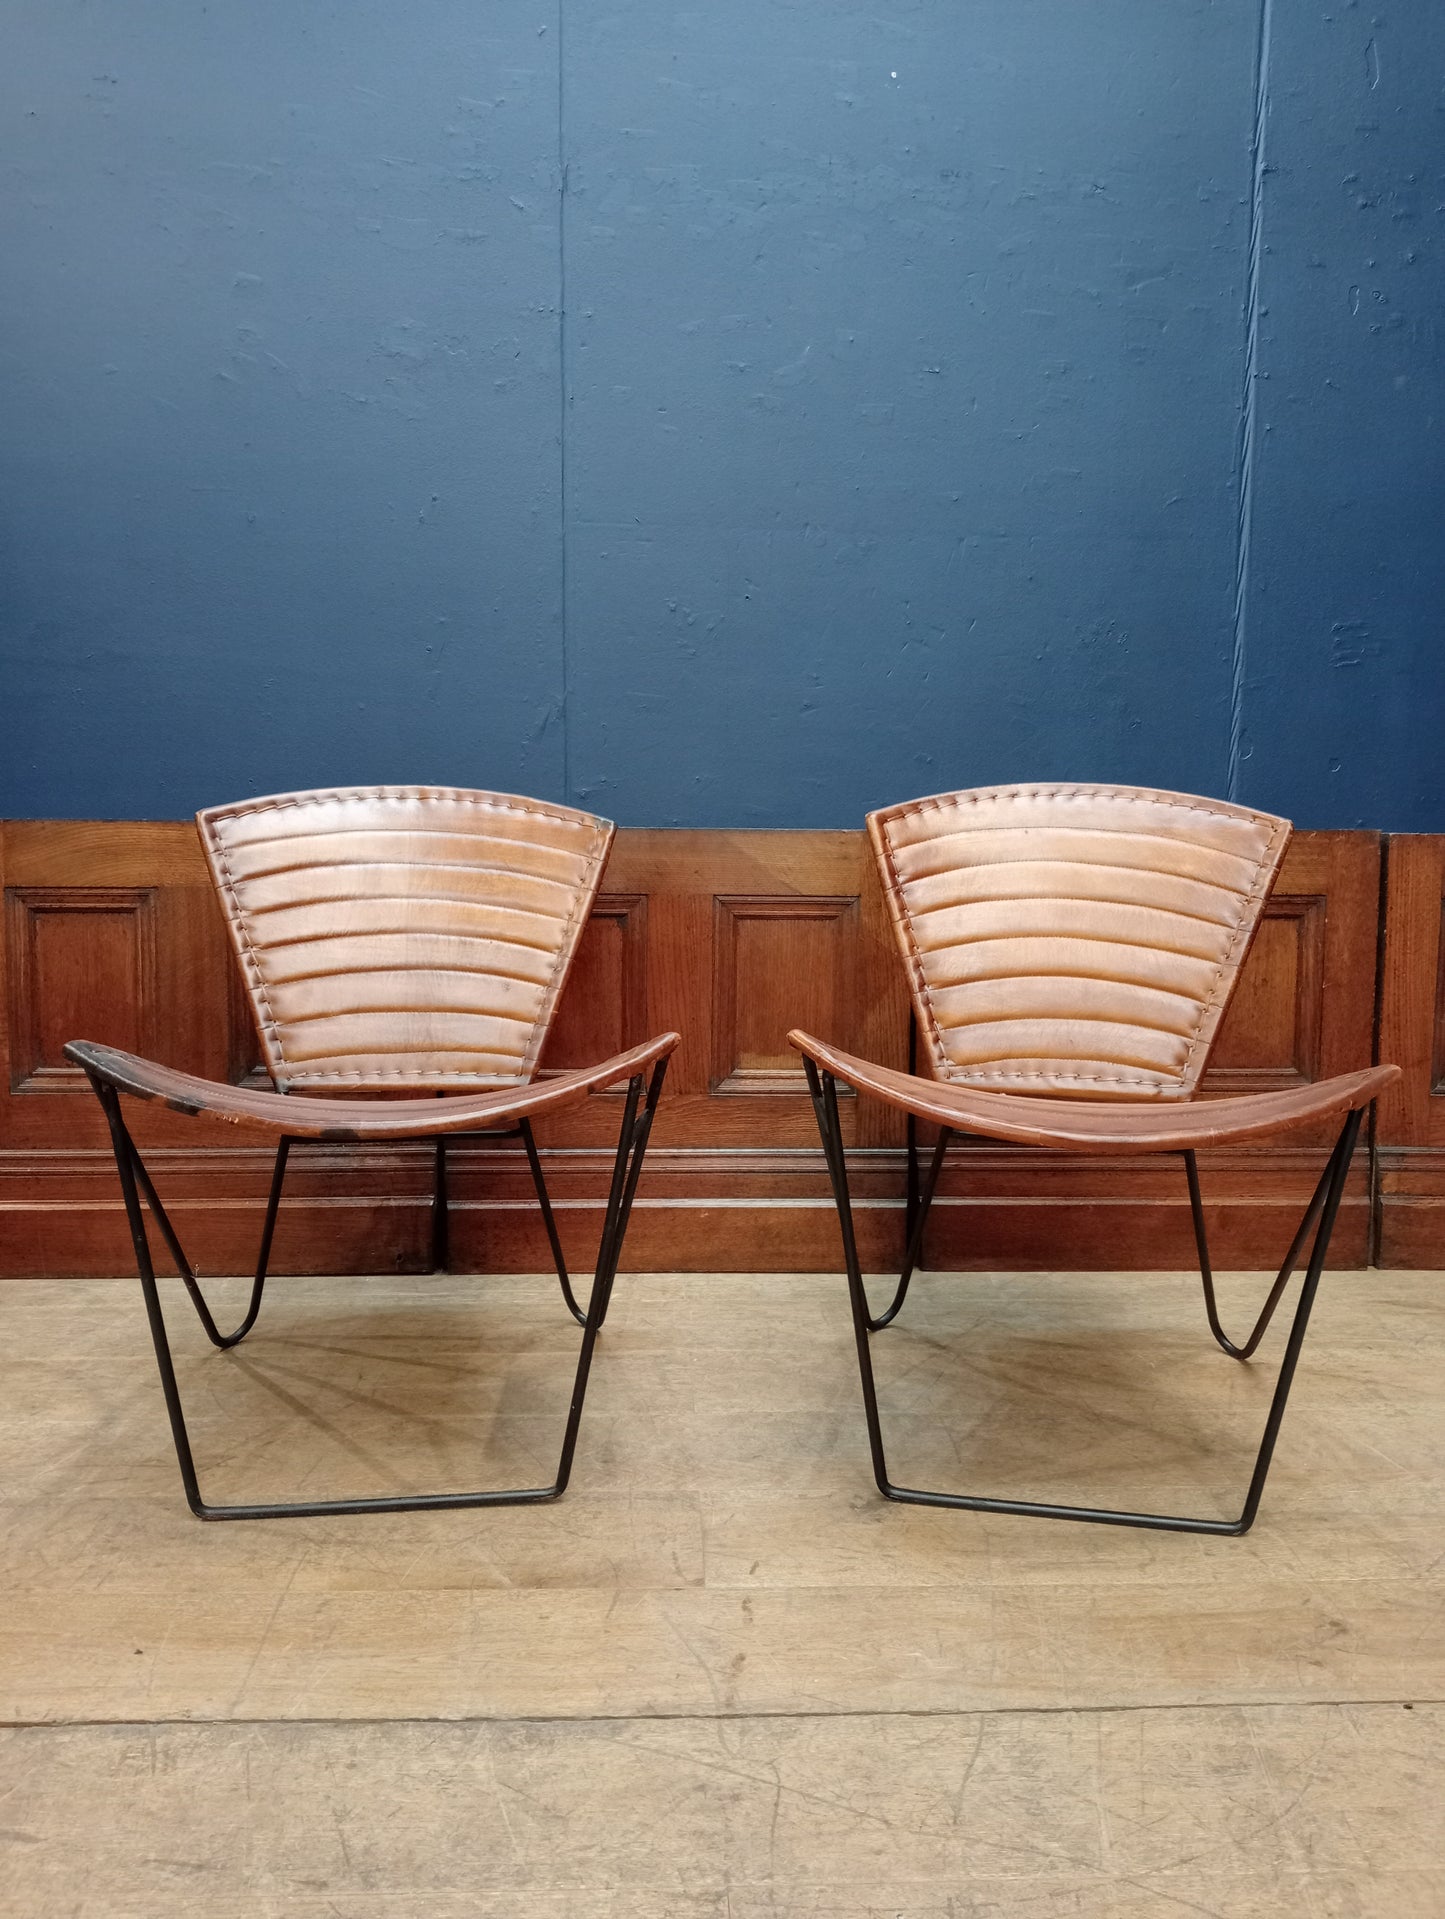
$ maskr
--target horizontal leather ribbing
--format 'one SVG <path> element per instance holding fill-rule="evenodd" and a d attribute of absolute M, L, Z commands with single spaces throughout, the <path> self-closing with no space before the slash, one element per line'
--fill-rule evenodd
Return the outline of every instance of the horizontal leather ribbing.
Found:
<path fill-rule="evenodd" d="M 1162 871 L 1095 861 L 1086 866 L 1075 862 L 1041 859 L 948 867 L 934 876 L 910 881 L 911 911 L 918 917 L 979 901 L 1058 897 L 1062 895 L 1111 903 L 1150 906 L 1213 923 L 1232 923 L 1234 892 L 1228 888 Z"/>
<path fill-rule="evenodd" d="M 383 1086 L 489 1085 L 530 1078 L 601 878 L 614 828 L 591 815 L 514 796 L 443 788 L 377 787 L 288 794 L 205 811 L 197 819 L 252 1004 L 267 1069 L 281 1089 L 328 1083 Z"/>
<path fill-rule="evenodd" d="M 1072 1097 L 1187 1098 L 1195 1089 L 1287 841 L 1288 822 L 1212 800 L 1131 788 L 1060 785 L 992 788 L 937 796 L 872 813 L 868 824 L 909 978 L 923 1044 L 936 1078 Z"/>

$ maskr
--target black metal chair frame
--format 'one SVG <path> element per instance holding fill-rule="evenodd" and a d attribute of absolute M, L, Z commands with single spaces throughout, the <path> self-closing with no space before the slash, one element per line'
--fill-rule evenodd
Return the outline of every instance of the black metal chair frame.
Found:
<path fill-rule="evenodd" d="M 145 1219 L 146 1209 L 153 1216 L 208 1339 L 220 1351 L 235 1347 L 251 1331 L 259 1315 L 292 1138 L 283 1135 L 278 1143 L 248 1308 L 234 1332 L 220 1332 L 193 1269 L 125 1123 L 118 1090 L 88 1071 L 88 1077 L 106 1116 L 168 1415 L 187 1501 L 196 1517 L 213 1520 L 372 1513 L 544 1503 L 559 1498 L 568 1484 L 596 1340 L 605 1321 L 649 1135 L 669 1062 L 658 1059 L 647 1081 L 638 1073 L 628 1083 L 594 1276 L 586 1310 L 582 1311 L 573 1295 L 529 1120 L 523 1117 L 514 1133 L 492 1133 L 490 1137 L 522 1137 L 566 1305 L 583 1330 L 556 1476 L 549 1486 L 500 1490 L 311 1501 L 210 1505 L 202 1498 L 173 1361 Z M 433 1135 L 436 1148 L 432 1227 L 433 1268 L 446 1266 L 446 1140 Z"/>
<path fill-rule="evenodd" d="M 1246 1534 L 1255 1521 L 1318 1288 L 1363 1116 L 1363 1108 L 1348 1113 L 1283 1263 L 1250 1335 L 1241 1345 L 1230 1341 L 1219 1323 L 1195 1153 L 1183 1152 L 1209 1329 L 1225 1353 L 1246 1362 L 1259 1346 L 1297 1264 L 1312 1225 L 1315 1229 L 1307 1269 L 1242 1510 L 1237 1520 L 1221 1520 L 929 1491 L 897 1485 L 889 1478 L 869 1340 L 898 1317 L 921 1254 L 924 1232 L 953 1129 L 942 1128 L 920 1188 L 915 1124 L 909 1116 L 906 1251 L 895 1293 L 888 1307 L 876 1316 L 870 1309 L 856 1246 L 835 1077 L 804 1056 L 804 1066 L 839 1219 L 874 1475 L 882 1496 L 901 1503 L 1225 1536 Z"/>
<path fill-rule="evenodd" d="M 578 1324 L 585 1325 L 587 1319 L 574 1294 L 530 1121 L 523 1117 L 515 1128 L 437 1136 L 434 1142 L 430 1253 L 431 1269 L 434 1273 L 450 1272 L 449 1198 L 448 1191 L 448 1146 L 474 1140 L 503 1141 L 519 1138 L 523 1145 L 565 1305 Z M 285 1141 L 278 1150 L 277 1178 L 282 1169 Z"/>

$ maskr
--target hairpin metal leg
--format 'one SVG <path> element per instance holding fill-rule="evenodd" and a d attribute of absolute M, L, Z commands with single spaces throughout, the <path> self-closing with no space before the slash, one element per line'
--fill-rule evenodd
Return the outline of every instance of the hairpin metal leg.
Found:
<path fill-rule="evenodd" d="M 924 1233 L 938 1181 L 952 1136 L 951 1129 L 942 1128 L 921 1191 L 915 1195 L 907 1247 L 896 1290 L 888 1309 L 876 1316 L 870 1316 L 867 1323 L 870 1331 L 881 1330 L 894 1320 L 905 1301 L 916 1265 L 920 1262 Z"/>
<path fill-rule="evenodd" d="M 238 1344 L 254 1326 L 261 1306 L 278 1209 L 282 1193 L 291 1141 L 284 1137 L 278 1142 L 248 1309 L 238 1326 L 229 1334 L 220 1333 L 169 1216 L 133 1143 L 129 1147 L 132 1169 L 150 1211 L 156 1222 L 209 1340 L 222 1350 Z"/>
<path fill-rule="evenodd" d="M 202 1499 L 153 1264 L 141 1196 L 143 1182 L 148 1201 L 186 1281 L 189 1269 L 124 1122 L 116 1089 L 93 1078 L 91 1083 L 106 1114 L 155 1354 L 187 1502 L 195 1515 L 207 1519 L 255 1519 L 543 1503 L 558 1498 L 568 1484 L 596 1338 L 605 1318 L 653 1116 L 667 1070 L 665 1059 L 654 1068 L 644 1100 L 641 1076 L 630 1081 L 593 1281 L 555 1480 L 548 1486 L 479 1492 L 216 1506 Z M 285 1161 L 283 1152 L 278 1155 L 263 1251 L 267 1250 Z M 206 1323 L 208 1317 L 191 1276 L 187 1283 Z M 215 1343 L 231 1344 L 239 1333 Z"/>
<path fill-rule="evenodd" d="M 1311 1202 L 1298 1237 L 1301 1244 L 1314 1214 L 1319 1213 L 1308 1266 L 1241 1514 L 1237 1520 L 1215 1520 L 1028 1501 L 1006 1500 L 921 1490 L 897 1485 L 889 1478 L 869 1345 L 869 1315 L 857 1253 L 834 1079 L 804 1060 L 838 1212 L 874 1476 L 883 1496 L 895 1501 L 940 1507 L 1229 1536 L 1242 1535 L 1254 1523 L 1312 1310 L 1363 1115 L 1357 1111 L 1348 1115 L 1330 1157 L 1317 1199 Z"/>
<path fill-rule="evenodd" d="M 524 1117 L 518 1124 L 560 1286 L 567 1309 L 579 1324 L 585 1324 L 586 1315 L 577 1302 L 572 1289 L 563 1251 L 530 1121 Z"/>
<path fill-rule="evenodd" d="M 879 1331 L 894 1321 L 907 1296 L 914 1270 L 920 1259 L 925 1228 L 946 1154 L 953 1137 L 951 1129 L 941 1128 L 926 1178 L 919 1189 L 916 1124 L 911 1113 L 908 1118 L 908 1162 L 905 1207 L 906 1250 L 896 1289 L 888 1308 L 874 1317 L 863 1292 L 863 1310 L 867 1330 Z M 826 1101 L 831 1098 L 836 1122 L 836 1089 L 830 1095 L 823 1091 L 816 1068 L 805 1058 L 804 1063 L 834 1195 L 840 1209 L 845 1201 L 839 1199 L 840 1186 L 846 1200 L 847 1190 L 840 1126 L 829 1127 L 825 1114 Z M 916 1027 L 910 1025 L 910 1069 L 913 1063 Z M 825 1076 L 828 1087 L 834 1085 L 830 1078 Z"/>
<path fill-rule="evenodd" d="M 1224 1352 L 1240 1361 L 1248 1360 L 1256 1350 L 1270 1323 L 1277 1306 L 1294 1271 L 1310 1230 L 1325 1199 L 1330 1177 L 1330 1165 L 1326 1166 L 1252 1331 L 1242 1344 L 1233 1343 L 1224 1332 L 1219 1319 L 1196 1158 L 1193 1149 L 1183 1152 L 1207 1319 L 1213 1337 Z"/>

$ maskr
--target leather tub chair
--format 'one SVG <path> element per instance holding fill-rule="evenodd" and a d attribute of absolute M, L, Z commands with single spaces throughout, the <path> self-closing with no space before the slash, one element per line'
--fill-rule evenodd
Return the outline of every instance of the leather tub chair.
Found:
<path fill-rule="evenodd" d="M 675 1035 L 667 1033 L 591 1068 L 537 1077 L 538 1063 L 611 849 L 613 825 L 581 811 L 511 795 L 449 788 L 373 786 L 289 793 L 206 810 L 197 819 L 274 1091 L 211 1082 L 89 1041 L 71 1041 L 64 1052 L 86 1072 L 107 1119 L 187 1502 L 200 1518 L 250 1518 L 533 1503 L 558 1498 L 568 1482 L 595 1342 L 606 1315 L 638 1178 Z M 472 1492 L 212 1506 L 202 1499 L 159 1296 L 145 1218 L 153 1218 L 212 1345 L 234 1347 L 256 1324 L 292 1141 L 434 1141 L 433 1266 L 446 1265 L 446 1142 L 476 1132 L 522 1139 L 566 1306 L 583 1330 L 556 1475 L 546 1486 Z M 249 1307 L 236 1329 L 222 1333 L 125 1123 L 122 1097 L 216 1118 L 277 1145 Z M 622 1082 L 627 1088 L 595 1271 L 585 1309 L 573 1295 L 532 1132 L 532 1121 Z"/>
<path fill-rule="evenodd" d="M 1365 1109 L 1400 1071 L 1390 1064 L 1307 1085 L 1245 1097 L 1198 1098 L 1202 1074 L 1289 838 L 1289 822 L 1233 805 L 1177 793 L 1104 785 L 1038 784 L 946 793 L 873 812 L 867 822 L 908 978 L 917 1030 L 932 1077 L 881 1068 L 795 1030 L 789 1040 L 802 1053 L 840 1222 L 874 1477 L 885 1498 L 917 1504 L 1227 1535 L 1244 1534 L 1255 1519 Z M 1185 1165 L 1209 1326 L 1221 1349 L 1240 1362 L 1252 1356 L 1309 1240 L 1306 1274 L 1243 1506 L 1237 1519 L 1196 1518 L 921 1490 L 894 1483 L 888 1470 L 869 1342 L 902 1308 L 949 1143 L 958 1135 L 1093 1155 L 1181 1154 Z M 1218 1319 L 1196 1160 L 1196 1150 L 1255 1141 L 1327 1119 L 1340 1122 L 1336 1143 L 1254 1327 L 1240 1344 L 1229 1340 Z M 874 1315 L 860 1274 L 837 1098 L 839 1081 L 897 1108 L 940 1129 L 921 1191 L 911 1177 L 907 1252 L 891 1303 Z"/>

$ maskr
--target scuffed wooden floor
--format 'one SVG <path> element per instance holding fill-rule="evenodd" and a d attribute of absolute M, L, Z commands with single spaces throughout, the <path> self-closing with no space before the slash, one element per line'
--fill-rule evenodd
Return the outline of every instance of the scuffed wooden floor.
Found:
<path fill-rule="evenodd" d="M 570 1919 L 1097 1919 L 1179 1913 L 1402 1919 L 1445 1913 L 1445 1606 L 1445 1299 L 1435 1275 L 1370 1273 L 1327 1278 L 1257 1530 L 1238 1542 L 889 1507 L 873 1494 L 841 1280 L 793 1276 L 623 1277 L 596 1364 L 571 1492 L 553 1508 L 203 1526 L 185 1512 L 134 1283 L 15 1281 L 0 1288 L 0 1912 L 21 1919 L 167 1919 L 180 1913 Z M 1189 1278 L 1129 1275 L 925 1276 L 901 1321 L 873 1346 L 897 1476 L 965 1489 L 1223 1513 L 1238 1507 L 1284 1329 L 1248 1369 L 1214 1352 Z M 577 1338 L 548 1281 L 278 1281 L 256 1334 L 235 1355 L 210 1354 L 174 1286 L 167 1295 L 208 1496 L 312 1496 L 539 1480 L 550 1474 Z M 1232 1278 L 1222 1290 L 1237 1325 L 1261 1282 Z"/>

